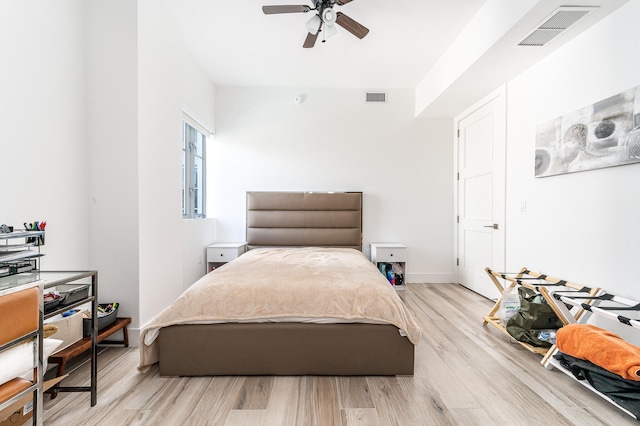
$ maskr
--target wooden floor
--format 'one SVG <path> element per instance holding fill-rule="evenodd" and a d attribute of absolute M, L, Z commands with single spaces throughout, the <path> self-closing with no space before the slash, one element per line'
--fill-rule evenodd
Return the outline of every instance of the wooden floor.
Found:
<path fill-rule="evenodd" d="M 185 378 L 158 377 L 157 367 L 142 375 L 136 369 L 139 358 L 137 348 L 107 348 L 99 356 L 98 405 L 90 407 L 89 393 L 61 393 L 54 401 L 45 396 L 45 426 L 99 425 L 456 425 L 638 425 L 636 421 L 557 370 L 547 371 L 539 364 L 540 356 L 528 352 L 493 328 L 483 327 L 481 317 L 489 311 L 493 303 L 460 286 L 447 284 L 409 284 L 401 296 L 412 312 L 423 331 L 423 338 L 416 348 L 415 375 L 398 377 L 220 377 Z M 84 362 L 65 381 L 65 385 L 87 385 L 88 365 Z"/>

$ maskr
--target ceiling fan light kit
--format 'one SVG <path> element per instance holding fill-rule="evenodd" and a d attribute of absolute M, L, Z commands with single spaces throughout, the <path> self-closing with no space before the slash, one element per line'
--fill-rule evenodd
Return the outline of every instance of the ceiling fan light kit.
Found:
<path fill-rule="evenodd" d="M 322 11 L 322 20 L 325 24 L 324 37 L 323 42 L 328 38 L 338 33 L 336 27 L 335 29 L 336 15 L 332 8 L 327 8 Z"/>
<path fill-rule="evenodd" d="M 318 33 L 322 21 L 318 15 L 314 15 L 307 23 L 306 25 L 307 29 L 310 34 L 315 35 Z"/>
<path fill-rule="evenodd" d="M 324 38 L 323 40 L 337 34 L 337 30 L 335 27 L 335 25 L 325 25 L 324 34 Z"/>
<path fill-rule="evenodd" d="M 335 5 L 342 6 L 353 0 L 313 0 L 313 7 L 306 5 L 275 5 L 262 7 L 263 13 L 268 15 L 272 14 L 295 13 L 306 13 L 313 10 L 316 14 L 312 18 L 307 21 L 306 26 L 308 33 L 303 45 L 304 48 L 310 48 L 314 47 L 319 32 L 323 32 L 323 42 L 328 38 L 336 34 L 337 30 L 335 24 L 339 25 L 360 39 L 364 38 L 369 32 L 367 28 L 341 12 L 335 12 L 333 8 Z"/>
<path fill-rule="evenodd" d="M 335 12 L 331 8 L 327 8 L 322 11 L 322 20 L 325 24 L 326 25 L 331 25 L 335 24 L 336 18 Z"/>

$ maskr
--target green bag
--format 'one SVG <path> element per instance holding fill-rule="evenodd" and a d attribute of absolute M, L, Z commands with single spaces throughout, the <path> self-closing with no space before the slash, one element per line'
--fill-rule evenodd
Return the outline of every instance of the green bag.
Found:
<path fill-rule="evenodd" d="M 507 332 L 518 341 L 527 343 L 537 347 L 551 347 L 550 343 L 538 339 L 538 333 L 542 330 L 557 329 L 563 326 L 563 324 L 541 294 L 520 285 L 518 289 L 521 306 L 519 311 L 508 320 L 506 327 Z"/>

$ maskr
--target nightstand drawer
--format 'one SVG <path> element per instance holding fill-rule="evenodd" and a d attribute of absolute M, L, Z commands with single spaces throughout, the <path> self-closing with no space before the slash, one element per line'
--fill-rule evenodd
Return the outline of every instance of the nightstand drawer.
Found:
<path fill-rule="evenodd" d="M 246 244 L 242 243 L 218 243 L 208 246 L 207 247 L 207 262 L 225 263 L 235 259 L 244 253 L 246 249 Z"/>
<path fill-rule="evenodd" d="M 209 247 L 207 250 L 207 262 L 228 262 L 235 259 L 239 256 L 244 253 L 244 250 L 239 248 L 213 248 Z"/>
<path fill-rule="evenodd" d="M 371 249 L 376 252 L 371 254 L 377 262 L 407 262 L 407 251 L 406 247 L 381 247 L 379 246 Z"/>

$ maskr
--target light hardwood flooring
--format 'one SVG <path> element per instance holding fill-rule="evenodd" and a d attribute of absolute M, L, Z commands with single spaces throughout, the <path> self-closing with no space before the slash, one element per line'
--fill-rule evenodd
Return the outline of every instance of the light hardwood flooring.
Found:
<path fill-rule="evenodd" d="M 137 348 L 104 348 L 99 356 L 98 405 L 90 407 L 89 393 L 61 393 L 52 401 L 45 395 L 44 412 L 45 425 L 55 426 L 92 425 L 436 425 L 638 425 L 635 420 L 557 370 L 547 371 L 539 364 L 540 356 L 531 353 L 495 329 L 482 325 L 482 317 L 493 306 L 492 302 L 460 286 L 451 284 L 409 284 L 401 296 L 424 332 L 422 339 L 416 348 L 415 375 L 395 377 L 205 377 L 191 378 L 159 377 L 157 367 L 142 375 L 136 369 L 139 358 Z M 85 361 L 64 381 L 67 386 L 87 385 L 88 365 Z"/>

